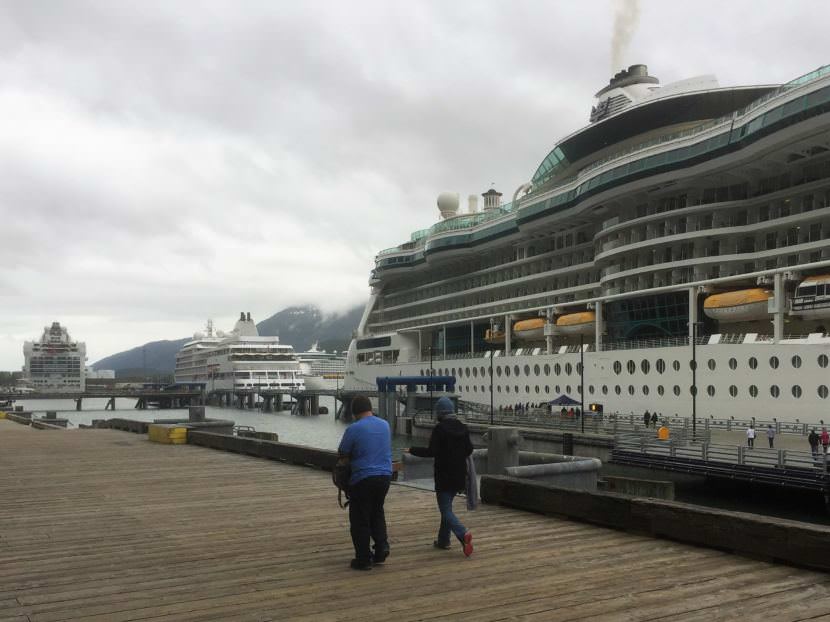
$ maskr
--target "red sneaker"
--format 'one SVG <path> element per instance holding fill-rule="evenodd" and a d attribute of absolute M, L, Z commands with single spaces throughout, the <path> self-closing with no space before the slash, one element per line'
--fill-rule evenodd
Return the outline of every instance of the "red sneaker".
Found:
<path fill-rule="evenodd" d="M 466 557 L 470 557 L 473 553 L 472 534 L 470 531 L 467 531 L 464 536 L 463 541 L 463 552 Z"/>

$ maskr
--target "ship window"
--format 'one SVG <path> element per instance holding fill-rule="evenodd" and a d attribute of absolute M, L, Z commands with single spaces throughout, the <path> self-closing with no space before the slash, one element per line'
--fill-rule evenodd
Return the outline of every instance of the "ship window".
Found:
<path fill-rule="evenodd" d="M 818 388 L 817 392 L 819 397 L 825 400 L 828 396 L 828 387 L 825 385 L 820 385 Z"/>
<path fill-rule="evenodd" d="M 520 374 L 520 367 L 517 365 L 515 365 L 513 369 L 514 373 L 514 374 L 517 378 Z"/>
<path fill-rule="evenodd" d="M 643 374 L 648 374 L 650 370 L 650 365 L 649 361 L 644 359 L 641 363 L 641 369 Z"/>
<path fill-rule="evenodd" d="M 793 385 L 791 390 L 793 397 L 797 399 L 801 397 L 802 393 L 802 389 L 801 389 L 800 385 Z"/>
<path fill-rule="evenodd" d="M 675 372 L 680 370 L 680 363 L 678 360 L 674 360 L 672 365 Z"/>
<path fill-rule="evenodd" d="M 478 392 L 477 385 L 473 385 L 472 390 L 473 388 L 473 392 L 477 393 Z"/>
<path fill-rule="evenodd" d="M 527 384 L 525 387 L 525 393 L 530 393 L 530 388 Z"/>
<path fill-rule="evenodd" d="M 472 370 L 473 377 L 477 378 L 478 376 L 478 369 L 474 367 Z"/>
<path fill-rule="evenodd" d="M 777 369 L 779 366 L 779 361 L 777 357 L 776 356 L 772 356 L 769 360 L 770 367 L 773 369 Z"/>
<path fill-rule="evenodd" d="M 496 369 L 496 375 L 497 377 L 501 377 L 502 373 L 502 369 L 501 366 L 497 366 Z"/>
<path fill-rule="evenodd" d="M 501 385 L 498 385 L 497 388 L 497 392 L 500 393 L 502 389 Z"/>
<path fill-rule="evenodd" d="M 504 373 L 506 377 L 509 377 L 511 371 L 509 366 L 507 364 L 504 368 Z"/>
<path fill-rule="evenodd" d="M 797 369 L 801 367 L 802 360 L 801 360 L 800 356 L 796 355 L 794 355 L 791 360 L 791 361 L 793 368 Z"/>
<path fill-rule="evenodd" d="M 736 385 L 731 385 L 729 388 L 729 392 L 731 397 L 736 397 L 738 393 L 738 390 Z"/>
<path fill-rule="evenodd" d="M 630 360 L 627 363 L 627 370 L 629 374 L 634 374 L 636 370 L 636 365 L 634 361 Z"/>
<path fill-rule="evenodd" d="M 716 368 L 716 361 L 713 359 L 709 359 L 707 365 L 708 363 L 708 366 L 709 370 L 714 371 Z"/>
<path fill-rule="evenodd" d="M 505 385 L 505 391 L 506 393 L 510 393 L 510 387 L 509 385 Z"/>
<path fill-rule="evenodd" d="M 753 385 L 749 385 L 749 392 L 751 396 L 751 397 L 755 398 L 758 394 L 758 390 L 757 386 Z"/>
<path fill-rule="evenodd" d="M 589 394 L 593 395 L 595 393 L 595 389 L 594 385 L 589 385 Z"/>
<path fill-rule="evenodd" d="M 515 385 L 514 388 L 516 394 L 518 394 L 520 392 L 519 387 L 518 385 Z"/>
<path fill-rule="evenodd" d="M 558 363 L 554 365 L 554 374 L 557 376 L 561 375 L 561 367 Z"/>
<path fill-rule="evenodd" d="M 550 366 L 549 364 L 545 364 L 543 370 L 544 370 L 544 374 L 545 376 L 549 376 L 550 374 Z"/>
<path fill-rule="evenodd" d="M 757 369 L 758 363 L 757 364 L 757 359 L 754 357 L 750 357 L 748 360 L 748 365 L 752 370 Z"/>
<path fill-rule="evenodd" d="M 643 395 L 647 396 L 649 393 L 649 388 L 647 385 L 643 385 L 642 389 Z"/>
<path fill-rule="evenodd" d="M 621 372 L 622 367 L 620 361 L 615 361 L 613 367 L 615 374 L 619 375 Z"/>
<path fill-rule="evenodd" d="M 525 365 L 524 368 L 524 372 L 526 376 L 530 376 L 530 367 L 529 365 Z"/>
<path fill-rule="evenodd" d="M 778 398 L 780 394 L 780 390 L 778 386 L 773 384 L 770 388 L 770 395 L 774 398 Z"/>
<path fill-rule="evenodd" d="M 657 388 L 657 392 L 659 396 L 663 396 L 664 394 L 664 389 L 663 385 L 658 385 Z"/>
<path fill-rule="evenodd" d="M 735 370 L 737 367 L 737 360 L 734 358 L 730 358 L 729 362 L 729 366 L 731 370 Z"/>
<path fill-rule="evenodd" d="M 565 387 L 566 389 L 565 393 L 568 394 L 569 394 L 572 392 L 572 388 L 571 385 L 568 385 Z"/>
<path fill-rule="evenodd" d="M 621 389 L 620 385 L 616 385 L 615 388 L 615 393 L 618 395 L 622 394 L 621 393 Z"/>
<path fill-rule="evenodd" d="M 576 373 L 581 375 L 582 373 L 582 365 L 581 363 L 577 363 L 575 367 L 576 369 Z"/>
<path fill-rule="evenodd" d="M 545 385 L 544 390 L 546 394 L 548 394 L 550 393 L 550 389 L 549 385 Z"/>
<path fill-rule="evenodd" d="M 681 390 L 679 385 L 674 385 L 673 390 L 675 396 L 679 396 L 681 392 Z"/>
<path fill-rule="evenodd" d="M 602 387 L 602 391 L 603 395 L 607 395 L 608 393 L 608 389 L 607 385 L 603 385 Z"/>
<path fill-rule="evenodd" d="M 824 354 L 820 355 L 817 360 L 818 364 L 821 368 L 826 368 L 828 365 L 828 356 Z"/>
<path fill-rule="evenodd" d="M 695 386 L 690 386 L 689 389 L 691 395 L 696 396 L 697 394 L 697 387 Z"/>
<path fill-rule="evenodd" d="M 656 369 L 659 374 L 663 374 L 665 371 L 665 363 L 663 359 L 657 359 L 656 364 Z"/>
<path fill-rule="evenodd" d="M 535 388 L 535 393 L 539 394 L 540 393 L 540 389 L 539 385 L 536 385 Z"/>
<path fill-rule="evenodd" d="M 565 366 L 565 374 L 567 375 L 571 375 L 573 370 L 572 366 L 570 363 L 566 363 Z"/>
<path fill-rule="evenodd" d="M 714 385 L 708 385 L 707 389 L 707 393 L 709 396 L 710 397 L 714 397 L 716 391 Z"/>
<path fill-rule="evenodd" d="M 633 385 L 629 385 L 628 389 L 628 393 L 631 395 L 634 395 L 635 391 L 635 389 Z"/>
<path fill-rule="evenodd" d="M 480 374 L 482 378 L 486 376 L 484 375 L 487 375 L 487 372 L 485 371 L 485 367 L 481 366 L 483 367 L 480 367 Z"/>
<path fill-rule="evenodd" d="M 537 363 L 535 366 L 534 364 L 534 374 L 535 376 L 539 376 L 540 374 L 540 367 Z"/>

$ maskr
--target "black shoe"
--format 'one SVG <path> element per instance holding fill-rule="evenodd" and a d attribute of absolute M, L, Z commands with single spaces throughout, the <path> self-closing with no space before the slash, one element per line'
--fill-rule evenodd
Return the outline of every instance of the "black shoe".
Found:
<path fill-rule="evenodd" d="M 362 562 L 357 559 L 352 559 L 350 563 L 351 569 L 356 570 L 372 570 L 372 561 L 366 562 Z"/>
<path fill-rule="evenodd" d="M 383 552 L 379 553 L 375 550 L 372 554 L 372 561 L 373 565 L 383 565 L 390 552 L 388 546 Z"/>
<path fill-rule="evenodd" d="M 452 547 L 449 543 L 443 544 L 445 543 L 441 543 L 437 540 L 433 541 L 433 546 L 436 548 L 444 550 L 448 550 Z"/>

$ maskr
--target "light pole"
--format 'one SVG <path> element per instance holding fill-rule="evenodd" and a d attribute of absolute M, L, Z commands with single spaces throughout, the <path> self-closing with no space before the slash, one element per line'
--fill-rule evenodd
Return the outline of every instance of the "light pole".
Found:
<path fill-rule="evenodd" d="M 493 426 L 494 424 L 494 406 L 493 383 L 493 355 L 494 351 L 491 347 L 490 352 L 490 425 Z"/>
<path fill-rule="evenodd" d="M 581 430 L 584 435 L 584 420 L 585 415 L 584 400 L 584 358 L 583 335 L 580 333 L 580 397 L 581 407 L 580 411 L 581 425 Z"/>
<path fill-rule="evenodd" d="M 430 371 L 429 373 L 430 377 L 429 381 L 430 393 L 430 407 L 431 411 L 434 411 L 434 400 L 433 396 L 434 384 L 433 376 L 434 378 L 433 361 L 433 347 L 431 344 L 429 347 L 429 357 Z"/>
<path fill-rule="evenodd" d="M 691 322 L 692 334 L 691 338 L 692 344 L 692 359 L 691 363 L 692 379 L 692 386 L 691 390 L 692 396 L 692 416 L 693 440 L 696 440 L 696 397 L 697 393 L 696 378 L 696 349 L 697 329 L 701 322 Z"/>

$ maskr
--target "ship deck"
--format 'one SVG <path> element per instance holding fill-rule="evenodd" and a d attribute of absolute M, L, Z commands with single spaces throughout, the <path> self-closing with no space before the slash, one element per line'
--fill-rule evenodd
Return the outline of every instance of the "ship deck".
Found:
<path fill-rule="evenodd" d="M 0 419 L 0 620 L 14 622 L 165 620 L 478 620 L 797 620 L 830 621 L 830 575 L 495 506 L 459 514 L 475 534 L 476 554 L 466 561 L 458 549 L 440 552 L 432 547 L 437 515 L 431 493 L 393 485 L 386 504 L 392 551 L 386 566 L 361 574 L 347 568 L 351 553 L 346 512 L 338 508 L 329 473 L 199 447 L 160 445 L 131 434 L 110 430 L 38 431 Z"/>

